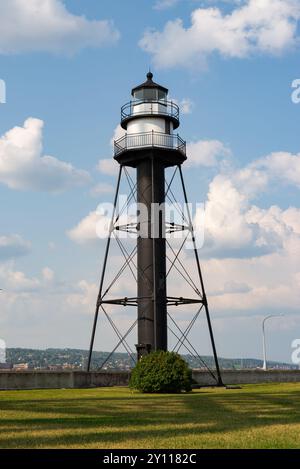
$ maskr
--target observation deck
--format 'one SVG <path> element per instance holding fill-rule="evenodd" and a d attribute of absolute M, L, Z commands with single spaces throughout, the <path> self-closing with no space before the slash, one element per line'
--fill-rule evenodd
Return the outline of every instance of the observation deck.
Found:
<path fill-rule="evenodd" d="M 135 166 L 135 160 L 139 160 L 139 154 L 142 158 L 144 153 L 154 149 L 163 151 L 164 158 L 166 161 L 166 166 L 168 166 L 168 161 L 175 163 L 180 164 L 186 160 L 186 143 L 179 135 L 169 134 L 153 131 L 148 132 L 136 133 L 130 134 L 126 134 L 122 137 L 114 142 L 114 157 L 119 163 L 131 161 L 133 166 Z"/>

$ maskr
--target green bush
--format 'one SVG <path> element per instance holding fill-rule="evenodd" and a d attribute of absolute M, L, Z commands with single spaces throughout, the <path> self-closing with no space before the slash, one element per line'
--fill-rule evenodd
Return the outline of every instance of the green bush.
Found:
<path fill-rule="evenodd" d="M 183 391 L 191 391 L 192 387 L 192 373 L 187 364 L 178 354 L 174 352 L 157 351 L 149 354 L 140 359 L 132 372 L 130 382 L 129 384 L 130 388 L 138 390 L 145 393 L 179 393 Z"/>

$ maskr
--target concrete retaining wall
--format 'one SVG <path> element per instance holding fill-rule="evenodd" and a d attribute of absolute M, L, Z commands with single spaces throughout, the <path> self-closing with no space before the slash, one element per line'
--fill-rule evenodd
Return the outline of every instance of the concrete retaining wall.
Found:
<path fill-rule="evenodd" d="M 58 372 L 39 372 L 27 371 L 13 372 L 15 371 L 3 372 L 3 370 L 0 374 L 0 390 L 18 389 L 22 389 L 63 388 L 72 388 L 74 382 L 72 373 Z"/>
<path fill-rule="evenodd" d="M 73 387 L 76 388 L 97 387 L 120 386 L 127 386 L 129 382 L 130 374 L 129 372 L 93 372 L 89 373 L 85 372 L 73 372 Z"/>
<path fill-rule="evenodd" d="M 104 387 L 111 386 L 127 386 L 129 381 L 130 373 L 126 372 L 93 372 L 89 373 L 77 371 L 66 372 L 40 371 L 23 371 L 19 372 L 9 371 L 0 371 L 0 390 L 37 389 L 76 388 Z M 239 371 L 231 370 L 222 371 L 222 376 L 224 384 L 230 384 L 234 385 L 245 384 L 254 384 L 272 382 L 300 382 L 300 370 L 273 370 L 269 371 L 255 370 L 243 370 Z M 210 374 L 205 371 L 193 370 L 193 378 L 199 385 L 204 386 L 214 385 L 215 382 Z"/>
<path fill-rule="evenodd" d="M 10 371 L 0 371 L 0 390 L 17 389 L 34 389 L 79 388 L 114 386 L 124 386 L 128 385 L 130 373 L 126 372 L 92 372 L 90 373 L 73 371 L 69 372 L 41 371 L 22 371 L 18 372 Z"/>
<path fill-rule="evenodd" d="M 266 371 L 253 369 L 255 370 L 226 370 L 222 371 L 222 379 L 224 384 L 228 385 L 251 384 L 255 384 L 272 382 L 300 382 L 300 370 L 272 370 Z M 214 385 L 215 381 L 209 372 L 193 370 L 193 379 L 199 384 L 203 386 Z"/>

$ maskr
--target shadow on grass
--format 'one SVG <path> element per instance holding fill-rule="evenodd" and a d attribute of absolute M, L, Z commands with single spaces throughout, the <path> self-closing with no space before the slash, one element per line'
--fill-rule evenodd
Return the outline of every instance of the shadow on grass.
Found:
<path fill-rule="evenodd" d="M 4 400 L 0 401 L 0 448 L 25 448 L 63 446 L 77 446 L 90 445 L 111 447 L 124 444 L 129 440 L 139 441 L 156 439 L 160 441 L 165 438 L 198 437 L 200 442 L 203 435 L 214 435 L 230 431 L 244 431 L 250 428 L 256 429 L 262 426 L 300 424 L 300 393 L 295 391 L 285 391 L 275 387 L 273 392 L 256 392 L 221 390 L 217 392 L 200 392 L 182 395 L 166 395 L 156 396 L 127 394 L 123 396 L 89 396 L 77 398 L 60 397 L 56 399 L 29 399 Z"/>

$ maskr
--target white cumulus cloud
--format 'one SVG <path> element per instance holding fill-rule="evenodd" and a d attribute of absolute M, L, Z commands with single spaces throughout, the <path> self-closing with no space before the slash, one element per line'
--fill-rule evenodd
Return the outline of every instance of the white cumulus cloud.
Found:
<path fill-rule="evenodd" d="M 24 272 L 15 270 L 14 266 L 11 262 L 7 264 L 0 264 L 0 275 L 1 287 L 4 291 L 18 293 L 23 293 L 34 292 L 39 290 L 41 286 L 41 280 L 35 277 L 30 278 L 26 276 Z"/>
<path fill-rule="evenodd" d="M 111 176 L 115 176 L 118 174 L 119 170 L 119 164 L 111 157 L 109 158 L 101 158 L 98 162 L 97 166 L 97 170 L 103 174 Z M 123 137 L 126 133 L 124 129 L 119 125 L 114 129 L 113 135 L 110 141 L 110 144 L 113 150 L 114 147 L 114 142 L 119 139 Z"/>
<path fill-rule="evenodd" d="M 251 165 L 250 164 L 250 169 L 261 171 L 262 173 L 269 174 L 269 177 L 275 179 L 279 179 L 286 183 L 294 185 L 300 188 L 300 153 L 294 155 L 288 152 L 275 152 L 263 158 L 258 160 Z"/>
<path fill-rule="evenodd" d="M 184 114 L 191 114 L 193 110 L 194 106 L 194 102 L 189 98 L 183 98 L 180 102 L 179 104 L 181 113 Z"/>
<path fill-rule="evenodd" d="M 286 249 L 287 245 L 292 245 L 299 238 L 300 226 L 300 208 L 290 207 L 284 210 L 276 205 L 263 209 L 253 204 L 253 200 L 258 199 L 263 192 L 268 192 L 269 188 L 274 186 L 283 187 L 288 184 L 300 188 L 300 157 L 286 152 L 276 152 L 254 161 L 243 168 L 234 170 L 233 168 L 215 176 L 210 184 L 204 213 L 203 208 L 198 208 L 195 218 L 196 226 L 204 228 L 204 241 L 203 255 L 210 257 L 254 257 L 273 252 L 279 252 Z M 201 152 L 195 151 L 195 159 Z"/>
<path fill-rule="evenodd" d="M 89 181 L 89 174 L 85 171 L 77 169 L 69 163 L 64 162 L 52 156 L 43 155 L 42 134 L 44 122 L 41 120 L 33 118 L 28 118 L 22 127 L 15 127 L 3 135 L 0 139 L 0 182 L 12 189 L 23 190 L 58 192 L 71 187 L 83 185 Z"/>
<path fill-rule="evenodd" d="M 31 248 L 30 243 L 24 240 L 21 236 L 16 234 L 14 234 L 5 236 L 5 235 L 0 236 L 0 260 L 5 260 L 10 258 L 14 258 L 25 255 L 30 252 Z"/>
<path fill-rule="evenodd" d="M 113 192 L 114 191 L 114 187 L 110 184 L 104 183 L 99 183 L 97 184 L 91 188 L 90 193 L 91 196 L 93 197 L 97 197 L 104 194 L 108 194 Z"/>
<path fill-rule="evenodd" d="M 139 44 L 141 48 L 152 55 L 155 65 L 160 68 L 167 68 L 177 66 L 189 67 L 198 64 L 205 64 L 207 56 L 216 52 L 224 57 L 235 58 L 244 58 L 257 53 L 276 55 L 294 47 L 298 44 L 299 40 L 297 33 L 297 27 L 300 16 L 300 5 L 298 0 L 249 0 L 244 4 L 235 7 L 230 13 L 226 14 L 216 7 L 200 8 L 194 10 L 191 16 L 191 23 L 190 27 L 185 27 L 181 19 L 169 20 L 162 31 L 152 30 L 146 31 Z"/>
<path fill-rule="evenodd" d="M 170 8 L 176 5 L 179 1 L 180 0 L 156 0 L 156 1 L 153 8 L 157 10 L 162 10 Z"/>
<path fill-rule="evenodd" d="M 204 229 L 204 250 L 208 252 L 210 256 L 224 257 L 234 255 L 239 256 L 241 251 L 253 243 L 253 234 L 251 229 L 245 219 L 245 214 L 248 209 L 248 201 L 245 196 L 238 191 L 230 179 L 225 176 L 217 175 L 210 184 L 207 200 L 205 206 Z M 200 220 L 204 216 L 203 209 L 198 209 L 195 221 L 196 225 L 200 224 Z"/>
<path fill-rule="evenodd" d="M 180 113 L 185 115 L 187 114 L 191 114 L 194 108 L 195 104 L 190 98 L 184 98 L 180 100 L 170 97 L 171 102 L 172 101 L 179 106 L 180 110 Z"/>
<path fill-rule="evenodd" d="M 122 128 L 120 124 L 119 125 L 118 124 L 114 130 L 113 135 L 110 141 L 111 146 L 114 147 L 114 141 L 115 141 L 123 137 L 126 133 L 126 131 Z"/>
<path fill-rule="evenodd" d="M 200 140 L 195 142 L 191 142 L 187 144 L 187 166 L 204 166 L 209 167 L 216 166 L 221 159 L 228 158 L 231 154 L 230 149 L 224 145 L 221 141 L 215 140 Z"/>
<path fill-rule="evenodd" d="M 112 176 L 116 176 L 118 174 L 119 170 L 119 165 L 112 157 L 110 158 L 104 159 L 100 159 L 97 165 L 97 170 L 102 173 L 106 175 Z"/>
<path fill-rule="evenodd" d="M 73 241 L 79 244 L 84 244 L 96 241 L 100 239 L 106 238 L 109 232 L 110 222 L 110 217 L 102 214 L 100 210 L 92 211 L 85 217 L 73 228 L 67 231 L 67 236 Z"/>
<path fill-rule="evenodd" d="M 111 21 L 105 20 L 88 20 L 84 15 L 78 16 L 73 14 L 68 11 L 62 0 L 1 0 L 0 31 L 0 54 L 7 54 L 38 51 L 44 51 L 56 53 L 74 53 L 79 50 L 86 47 L 99 47 L 116 42 L 119 37 L 119 33 Z"/>

